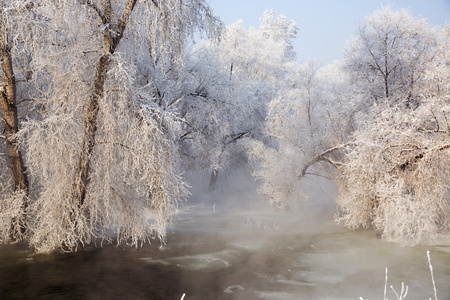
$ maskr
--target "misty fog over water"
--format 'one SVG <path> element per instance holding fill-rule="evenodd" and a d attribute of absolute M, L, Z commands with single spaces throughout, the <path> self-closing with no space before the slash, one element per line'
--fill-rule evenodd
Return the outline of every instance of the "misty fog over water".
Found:
<path fill-rule="evenodd" d="M 184 299 L 357 299 L 383 299 L 385 267 L 389 270 L 388 289 L 391 284 L 399 293 L 402 280 L 409 288 L 407 299 L 427 299 L 434 296 L 426 252 L 430 250 L 439 299 L 450 299 L 450 245 L 444 241 L 436 245 L 404 246 L 378 239 L 372 230 L 350 230 L 339 226 L 332 220 L 336 209 L 332 199 L 334 190 L 324 182 L 319 186 L 311 183 L 307 188 L 311 191 L 309 200 L 294 203 L 287 212 L 268 205 L 266 200 L 256 193 L 257 185 L 250 176 L 232 172 L 226 179 L 222 178 L 214 192 L 207 191 L 208 176 L 200 177 L 193 181 L 193 193 L 188 201 L 179 205 L 180 212 L 173 227 L 169 229 L 167 244 L 162 246 L 157 241 L 139 248 L 119 247 L 107 245 L 97 249 L 89 248 L 72 254 L 29 254 L 25 246 L 9 245 L 0 245 L 0 299 L 180 299 L 185 294 Z M 390 299 L 395 299 L 395 294 L 390 290 L 386 296 Z"/>
<path fill-rule="evenodd" d="M 227 26 L 206 0 L 106 0 L 84 1 L 62 0 L 9 0 L 0 2 L 0 257 L 0 299 L 323 299 L 419 299 L 450 300 L 450 24 L 431 24 L 406 8 L 396 9 L 391 4 L 382 5 L 360 23 L 342 49 L 342 58 L 322 67 L 316 60 L 299 61 L 294 44 L 309 28 L 298 26 L 296 21 L 269 8 L 262 14 L 259 26 L 246 28 L 243 19 Z"/>

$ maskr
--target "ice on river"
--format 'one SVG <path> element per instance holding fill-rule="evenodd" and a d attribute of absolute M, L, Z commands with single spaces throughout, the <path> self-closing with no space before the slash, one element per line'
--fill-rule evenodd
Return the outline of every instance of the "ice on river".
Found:
<path fill-rule="evenodd" d="M 352 231 L 338 226 L 319 217 L 293 217 L 294 213 L 282 213 L 270 209 L 252 213 L 243 211 L 208 211 L 197 208 L 183 211 L 169 238 L 168 247 L 162 250 L 158 259 L 153 256 L 140 258 L 147 264 L 165 266 L 171 269 L 187 272 L 187 276 L 196 276 L 203 274 L 212 278 L 217 294 L 216 299 L 340 299 L 379 299 L 383 297 L 385 267 L 389 268 L 389 285 L 393 285 L 398 291 L 402 281 L 409 286 L 409 299 L 429 299 L 433 294 L 425 250 L 432 250 L 432 256 L 436 261 L 435 270 L 442 296 L 450 294 L 446 287 L 446 282 L 450 279 L 449 266 L 441 263 L 450 258 L 448 245 L 410 247 L 379 240 L 374 232 L 369 230 Z M 306 211 L 316 212 L 321 210 L 313 204 L 307 202 L 302 209 Z M 388 297 L 394 299 L 395 295 L 389 290 Z M 199 299 L 196 293 L 192 299 Z M 189 299 L 188 292 L 185 299 Z M 196 218 L 195 211 L 199 213 Z"/>
<path fill-rule="evenodd" d="M 187 255 L 163 259 L 143 258 L 141 259 L 150 263 L 159 263 L 165 265 L 173 265 L 187 270 L 194 271 L 206 271 L 211 272 L 218 271 L 222 269 L 227 268 L 239 262 L 241 254 L 235 250 L 226 249 L 226 250 L 210 253 L 191 255 Z"/>
<path fill-rule="evenodd" d="M 179 299 L 185 294 L 184 300 L 248 300 L 259 299 L 332 300 L 383 299 L 385 268 L 389 268 L 389 282 L 398 292 L 402 282 L 409 286 L 408 300 L 434 298 L 426 251 L 430 249 L 439 300 L 450 300 L 450 242 L 434 245 L 404 246 L 377 239 L 373 230 L 349 230 L 333 223 L 334 204 L 317 194 L 308 202 L 294 203 L 288 212 L 271 207 L 255 193 L 250 195 L 238 188 L 225 192 L 219 189 L 214 194 L 196 195 L 196 199 L 179 206 L 180 213 L 172 227 L 168 229 L 167 243 L 161 246 L 158 242 L 138 248 L 108 246 L 98 249 L 70 254 L 32 255 L 20 251 L 20 246 L 0 246 L 0 299 Z M 387 298 L 397 299 L 392 291 L 388 291 Z"/>

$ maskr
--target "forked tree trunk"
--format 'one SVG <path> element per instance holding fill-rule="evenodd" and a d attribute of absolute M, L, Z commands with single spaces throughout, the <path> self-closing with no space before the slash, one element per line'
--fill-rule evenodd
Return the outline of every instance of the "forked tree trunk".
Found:
<path fill-rule="evenodd" d="M 97 63 L 94 84 L 94 89 L 90 97 L 85 119 L 85 129 L 84 138 L 79 161 L 76 171 L 73 184 L 73 191 L 75 200 L 81 207 L 84 203 L 88 181 L 90 165 L 90 160 L 95 144 L 95 140 L 97 129 L 97 119 L 99 107 L 99 100 L 104 96 L 104 85 L 106 74 L 110 64 L 110 57 L 115 51 L 122 37 L 128 21 L 137 0 L 128 0 L 123 13 L 119 21 L 118 28 L 118 33 L 116 37 L 112 36 L 112 30 L 106 30 L 104 37 L 103 55 L 99 59 Z M 86 4 L 92 6 L 99 15 L 104 25 L 111 25 L 111 20 L 112 16 L 111 9 L 111 0 L 105 0 L 104 14 L 90 2 Z"/>
<path fill-rule="evenodd" d="M 28 195 L 28 181 L 25 167 L 21 152 L 18 147 L 18 141 L 15 134 L 18 132 L 18 116 L 16 102 L 16 84 L 14 75 L 10 48 L 7 39 L 7 33 L 2 15 L 3 11 L 0 11 L 0 54 L 2 73 L 3 84 L 0 93 L 0 107 L 3 113 L 3 120 L 5 127 L 6 142 L 9 160 L 12 168 L 14 180 L 14 187 L 15 191 L 23 190 Z M 19 230 L 22 235 L 26 229 L 26 219 L 27 197 L 24 197 L 21 208 L 21 215 L 17 216 L 19 219 L 20 229 L 16 228 L 15 230 Z M 11 232 L 11 236 L 17 236 L 15 232 Z"/>

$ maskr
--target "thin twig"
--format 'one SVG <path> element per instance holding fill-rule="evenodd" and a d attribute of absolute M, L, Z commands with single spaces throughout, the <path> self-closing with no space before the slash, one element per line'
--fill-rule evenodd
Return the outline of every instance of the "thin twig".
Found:
<path fill-rule="evenodd" d="M 104 14 L 102 12 L 99 7 L 98 7 L 90 0 L 86 1 L 80 0 L 80 3 L 83 4 L 84 4 L 92 8 L 98 15 L 102 21 L 103 24 L 108 24 L 108 20 Z"/>
<path fill-rule="evenodd" d="M 386 266 L 385 271 L 385 279 L 384 294 L 383 300 L 387 300 L 386 293 L 387 295 L 387 290 L 388 274 L 388 269 Z"/>
<path fill-rule="evenodd" d="M 427 251 L 427 254 L 429 266 L 431 275 L 432 281 L 434 292 L 434 294 L 435 300 L 438 300 L 437 295 L 437 291 L 435 283 L 434 275 L 433 271 L 433 267 L 431 263 L 430 252 L 431 251 Z"/>

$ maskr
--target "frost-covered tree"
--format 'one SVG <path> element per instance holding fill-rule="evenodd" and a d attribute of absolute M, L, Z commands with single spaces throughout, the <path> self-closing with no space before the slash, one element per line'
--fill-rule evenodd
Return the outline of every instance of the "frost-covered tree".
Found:
<path fill-rule="evenodd" d="M 450 225 L 449 187 L 450 181 L 450 130 L 448 120 L 450 114 L 449 98 L 444 99 L 433 98 L 424 100 L 418 109 L 406 109 L 400 106 L 393 107 L 385 106 L 367 116 L 355 133 L 353 142 L 340 167 L 341 173 L 336 181 L 339 192 L 337 203 L 342 210 L 339 220 L 349 227 L 353 228 L 373 226 L 385 238 L 398 241 L 412 241 L 419 242 L 436 238 L 441 231 L 448 229 Z"/>
<path fill-rule="evenodd" d="M 272 10 L 266 10 L 262 16 L 260 25 L 258 33 L 267 39 L 274 41 L 279 44 L 279 48 L 282 52 L 283 62 L 290 64 L 296 59 L 296 54 L 293 48 L 292 43 L 296 37 L 298 28 L 296 24 L 293 20 L 289 20 L 286 16 L 282 15 L 276 16 L 276 13 Z"/>
<path fill-rule="evenodd" d="M 158 93 L 158 85 L 162 80 L 161 69 L 181 70 L 183 66 L 186 43 L 198 29 L 209 37 L 218 36 L 222 27 L 204 1 L 153 1 L 121 0 L 75 1 L 57 0 L 32 2 L 33 18 L 21 21 L 31 23 L 29 39 L 24 42 L 33 57 L 30 67 L 34 75 L 33 91 L 40 116 L 28 120 L 18 134 L 24 149 L 33 192 L 37 197 L 30 202 L 27 212 L 28 236 L 31 246 L 42 252 L 55 249 L 74 250 L 80 245 L 99 239 L 110 241 L 112 234 L 118 243 L 141 244 L 155 237 L 164 241 L 166 226 L 176 211 L 176 204 L 187 192 L 180 176 L 178 143 L 180 123 L 178 116 L 161 104 L 165 97 Z M 172 77 L 179 73 L 174 71 Z"/>
<path fill-rule="evenodd" d="M 352 131 L 350 110 L 351 106 L 350 89 L 342 72 L 337 65 L 321 70 L 315 63 L 310 61 L 298 67 L 292 88 L 286 91 L 270 102 L 270 108 L 266 123 L 266 131 L 268 135 L 274 138 L 276 142 L 271 145 L 265 145 L 260 142 L 252 142 L 250 149 L 250 154 L 260 165 L 255 175 L 263 181 L 261 191 L 270 197 L 270 202 L 284 208 L 288 208 L 290 202 L 305 198 L 305 194 L 302 179 L 306 176 L 328 176 L 329 167 L 335 165 L 334 160 L 339 150 L 343 148 L 348 139 L 348 134 Z"/>
<path fill-rule="evenodd" d="M 428 26 L 423 19 L 415 19 L 406 11 L 394 12 L 387 6 L 370 16 L 360 31 L 360 35 L 350 48 L 354 52 L 347 52 L 346 62 L 352 77 L 361 92 L 363 101 L 375 101 L 377 105 L 361 112 L 351 145 L 347 149 L 340 166 L 341 173 L 336 180 L 339 192 L 338 204 L 342 211 L 339 220 L 351 228 L 374 226 L 386 239 L 420 241 L 435 238 L 440 230 L 447 229 L 449 225 L 448 184 L 450 179 L 448 165 L 449 134 L 448 130 L 449 72 L 445 28 L 441 32 Z"/>
<path fill-rule="evenodd" d="M 251 148 L 251 154 L 262 164 L 256 175 L 263 180 L 262 190 L 278 206 L 287 207 L 290 200 L 300 198 L 302 194 L 301 179 L 321 170 L 337 184 L 339 193 L 337 204 L 341 211 L 337 219 L 352 228 L 373 226 L 384 238 L 401 241 L 421 241 L 437 237 L 440 231 L 449 229 L 449 206 L 448 201 L 449 167 L 449 77 L 448 26 L 440 30 L 430 27 L 421 19 L 415 19 L 406 11 L 396 12 L 386 6 L 369 17 L 361 28 L 358 37 L 347 47 L 343 63 L 319 71 L 311 65 L 301 68 L 294 87 L 271 102 L 266 131 L 278 141 L 273 148 L 255 142 Z"/>
<path fill-rule="evenodd" d="M 186 119 L 186 131 L 182 138 L 183 152 L 193 158 L 192 162 L 203 169 L 212 169 L 210 187 L 214 186 L 219 170 L 223 171 L 246 160 L 244 148 L 244 138 L 264 139 L 263 128 L 268 103 L 286 84 L 292 73 L 291 67 L 294 63 L 295 54 L 292 50 L 292 42 L 296 32 L 295 23 L 283 16 L 275 17 L 273 12 L 266 12 L 261 20 L 260 29 L 245 29 L 240 21 L 227 27 L 227 31 L 218 44 L 204 43 L 194 51 L 188 73 L 191 98 L 185 101 L 182 117 Z"/>
<path fill-rule="evenodd" d="M 428 25 L 424 19 L 415 19 L 407 10 L 395 11 L 386 5 L 368 17 L 360 28 L 356 38 L 350 41 L 348 45 L 344 50 L 344 59 L 345 67 L 351 74 L 353 83 L 359 87 L 361 93 L 365 93 L 368 103 L 383 101 L 388 98 L 392 101 L 403 101 L 409 104 L 419 101 L 422 95 L 423 81 L 427 67 L 436 56 L 436 30 Z"/>
<path fill-rule="evenodd" d="M 3 127 L 0 127 L 1 131 L 5 134 L 1 139 L 0 166 L 1 170 L 0 179 L 0 242 L 15 242 L 23 239 L 26 229 L 26 211 L 28 204 L 28 194 L 29 190 L 27 173 L 21 151 L 20 151 L 16 134 L 19 128 L 19 104 L 23 95 L 18 88 L 17 81 L 27 81 L 20 74 L 18 79 L 16 79 L 15 70 L 17 66 L 22 72 L 24 69 L 20 68 L 21 56 L 21 51 L 23 55 L 23 47 L 20 46 L 22 38 L 20 33 L 15 33 L 15 31 L 23 29 L 18 26 L 16 20 L 21 18 L 16 15 L 23 15 L 28 16 L 27 7 L 22 3 L 15 5 L 0 0 L 0 53 L 2 77 L 0 96 L 0 103 L 1 115 Z"/>
<path fill-rule="evenodd" d="M 230 72 L 230 76 L 236 76 L 242 80 L 256 79 L 263 81 L 271 86 L 275 86 L 282 85 L 283 81 L 288 79 L 293 67 L 295 66 L 295 52 L 293 51 L 292 43 L 296 35 L 297 31 L 296 23 L 282 15 L 276 17 L 272 11 L 266 11 L 261 19 L 261 23 L 259 29 L 253 28 L 245 29 L 241 21 L 236 22 L 228 27 L 226 36 L 220 44 L 222 60 L 226 63 Z"/>
<path fill-rule="evenodd" d="M 450 43 L 450 25 L 446 24 L 437 34 L 437 47 L 436 56 L 427 66 L 422 94 L 426 97 L 441 98 L 450 93 L 450 74 L 449 70 L 450 62 L 450 49 L 448 46 Z"/>

